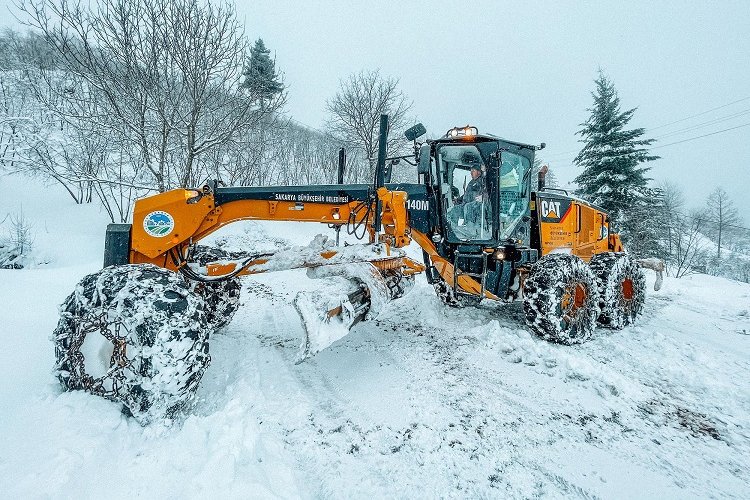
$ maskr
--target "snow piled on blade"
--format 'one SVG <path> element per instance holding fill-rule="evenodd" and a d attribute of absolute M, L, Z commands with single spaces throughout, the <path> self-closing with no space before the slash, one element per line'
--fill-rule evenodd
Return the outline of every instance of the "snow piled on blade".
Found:
<path fill-rule="evenodd" d="M 369 263 L 362 263 L 310 268 L 307 272 L 308 277 L 319 280 L 319 291 L 311 292 L 299 292 L 294 301 L 294 305 L 301 317 L 305 333 L 297 361 L 300 362 L 326 348 L 349 333 L 350 328 L 361 319 L 375 319 L 390 299 L 389 292 L 378 270 Z"/>
<path fill-rule="evenodd" d="M 321 292 L 301 292 L 294 298 L 294 305 L 301 318 L 304 330 L 304 334 L 297 360 L 298 363 L 326 348 L 349 333 L 355 317 L 357 307 L 351 303 L 347 295 L 357 286 L 344 278 L 338 279 L 328 278 L 321 283 Z"/>
<path fill-rule="evenodd" d="M 331 266 L 344 264 L 368 262 L 400 257 L 405 253 L 399 249 L 391 249 L 388 253 L 385 246 L 380 244 L 367 245 L 363 244 L 335 247 L 335 242 L 326 235 L 318 234 L 307 246 L 296 246 L 275 252 L 273 256 L 268 257 L 267 263 L 252 267 L 255 270 L 268 272 L 306 267 Z M 327 258 L 320 254 L 327 251 L 335 251 L 336 254 Z"/>

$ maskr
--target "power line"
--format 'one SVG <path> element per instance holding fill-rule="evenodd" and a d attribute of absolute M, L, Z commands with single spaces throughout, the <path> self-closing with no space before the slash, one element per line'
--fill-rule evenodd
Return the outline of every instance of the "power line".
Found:
<path fill-rule="evenodd" d="M 745 127 L 750 126 L 750 122 L 737 126 L 693 137 L 669 143 L 651 147 L 648 149 L 653 150 L 658 149 L 695 140 L 710 136 Z M 576 157 L 570 157 L 554 160 L 557 162 L 561 162 L 572 161 Z M 615 155 L 607 157 L 610 159 L 615 158 L 621 156 L 627 156 L 625 155 Z"/>
<path fill-rule="evenodd" d="M 724 108 L 743 101 L 750 100 L 750 96 L 737 100 L 696 114 L 674 121 L 653 128 L 647 129 L 649 132 L 655 130 L 659 129 L 694 118 L 700 116 L 704 115 L 716 110 Z"/>
<path fill-rule="evenodd" d="M 553 157 L 556 156 L 568 155 L 572 153 L 576 153 L 580 150 L 576 149 L 578 150 L 572 150 L 563 152 L 553 153 L 548 154 L 547 156 Z"/>
<path fill-rule="evenodd" d="M 683 219 L 693 219 L 693 220 L 706 222 L 718 225 L 720 225 L 725 228 L 731 228 L 738 229 L 746 231 L 750 233 L 750 228 L 734 224 L 722 223 L 716 220 L 708 218 L 699 214 L 693 215 L 687 214 L 683 212 L 676 211 L 672 211 L 672 214 Z"/>
<path fill-rule="evenodd" d="M 710 109 L 705 111 L 682 118 L 659 126 L 645 129 L 649 132 L 667 127 L 675 124 L 680 123 L 699 116 L 702 116 L 714 111 L 725 108 L 738 103 L 750 100 L 749 96 Z M 667 133 L 656 137 L 657 139 L 696 129 L 700 127 L 717 123 L 739 116 L 749 113 L 750 109 L 744 111 L 718 118 L 676 131 Z M 562 152 L 551 153 L 546 156 L 553 158 L 579 152 L 579 150 L 570 150 Z M 565 158 L 558 161 L 565 161 L 573 158 Z M 713 133 L 706 135 L 713 135 Z M 678 142 L 671 144 L 677 144 Z M 664 147 L 665 145 L 658 147 Z"/>
<path fill-rule="evenodd" d="M 686 128 L 681 129 L 658 136 L 654 137 L 654 139 L 658 139 L 698 129 L 702 128 L 706 126 L 715 124 L 730 120 L 743 115 L 750 113 L 750 108 L 742 111 L 721 117 L 716 118 L 709 121 L 700 123 Z"/>
<path fill-rule="evenodd" d="M 729 128 L 690 138 L 679 141 L 674 142 L 653 147 L 650 149 L 657 149 L 673 145 L 691 141 L 710 136 L 733 130 L 745 127 L 750 126 L 750 122 L 744 124 Z"/>

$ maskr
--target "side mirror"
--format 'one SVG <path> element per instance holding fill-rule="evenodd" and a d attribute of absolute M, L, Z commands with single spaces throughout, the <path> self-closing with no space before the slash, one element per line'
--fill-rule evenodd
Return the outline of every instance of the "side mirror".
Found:
<path fill-rule="evenodd" d="M 419 155 L 418 174 L 429 174 L 430 170 L 430 144 L 423 144 L 420 148 Z"/>
<path fill-rule="evenodd" d="M 419 123 L 406 130 L 404 134 L 406 138 L 410 141 L 415 141 L 419 137 L 425 134 L 426 130 L 423 124 Z"/>

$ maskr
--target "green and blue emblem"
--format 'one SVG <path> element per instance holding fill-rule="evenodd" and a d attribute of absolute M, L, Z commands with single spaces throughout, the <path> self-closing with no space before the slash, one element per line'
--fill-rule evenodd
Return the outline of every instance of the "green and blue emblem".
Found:
<path fill-rule="evenodd" d="M 154 237 L 163 237 L 171 233 L 174 228 L 174 220 L 171 215 L 163 211 L 155 211 L 148 214 L 144 219 L 143 226 L 145 231 L 150 235 Z"/>

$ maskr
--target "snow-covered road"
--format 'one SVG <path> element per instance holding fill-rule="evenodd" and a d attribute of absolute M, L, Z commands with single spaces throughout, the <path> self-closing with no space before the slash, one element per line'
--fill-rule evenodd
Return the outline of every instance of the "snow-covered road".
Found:
<path fill-rule="evenodd" d="M 522 325 L 520 306 L 489 304 L 467 309 L 445 309 L 422 276 L 408 296 L 389 304 L 377 319 L 357 325 L 351 334 L 302 364 L 294 364 L 303 330 L 291 301 L 300 289 L 315 290 L 316 283 L 297 270 L 244 278 L 242 306 L 231 324 L 211 338 L 212 361 L 189 416 L 177 425 L 141 427 L 121 414 L 118 405 L 80 392 L 63 393 L 52 375 L 53 349 L 49 336 L 57 320 L 56 307 L 84 273 L 95 270 L 99 255 L 92 252 L 88 263 L 20 271 L 0 271 L 0 306 L 2 313 L 0 364 L 0 491 L 9 498 L 48 497 L 104 498 L 249 497 L 355 498 L 380 497 L 576 497 L 627 498 L 750 497 L 750 285 L 704 276 L 666 280 L 661 292 L 649 292 L 646 314 L 636 326 L 620 331 L 599 330 L 592 341 L 576 347 L 555 346 L 532 336 Z M 300 234 L 296 226 L 250 223 L 255 241 L 278 242 Z"/>

